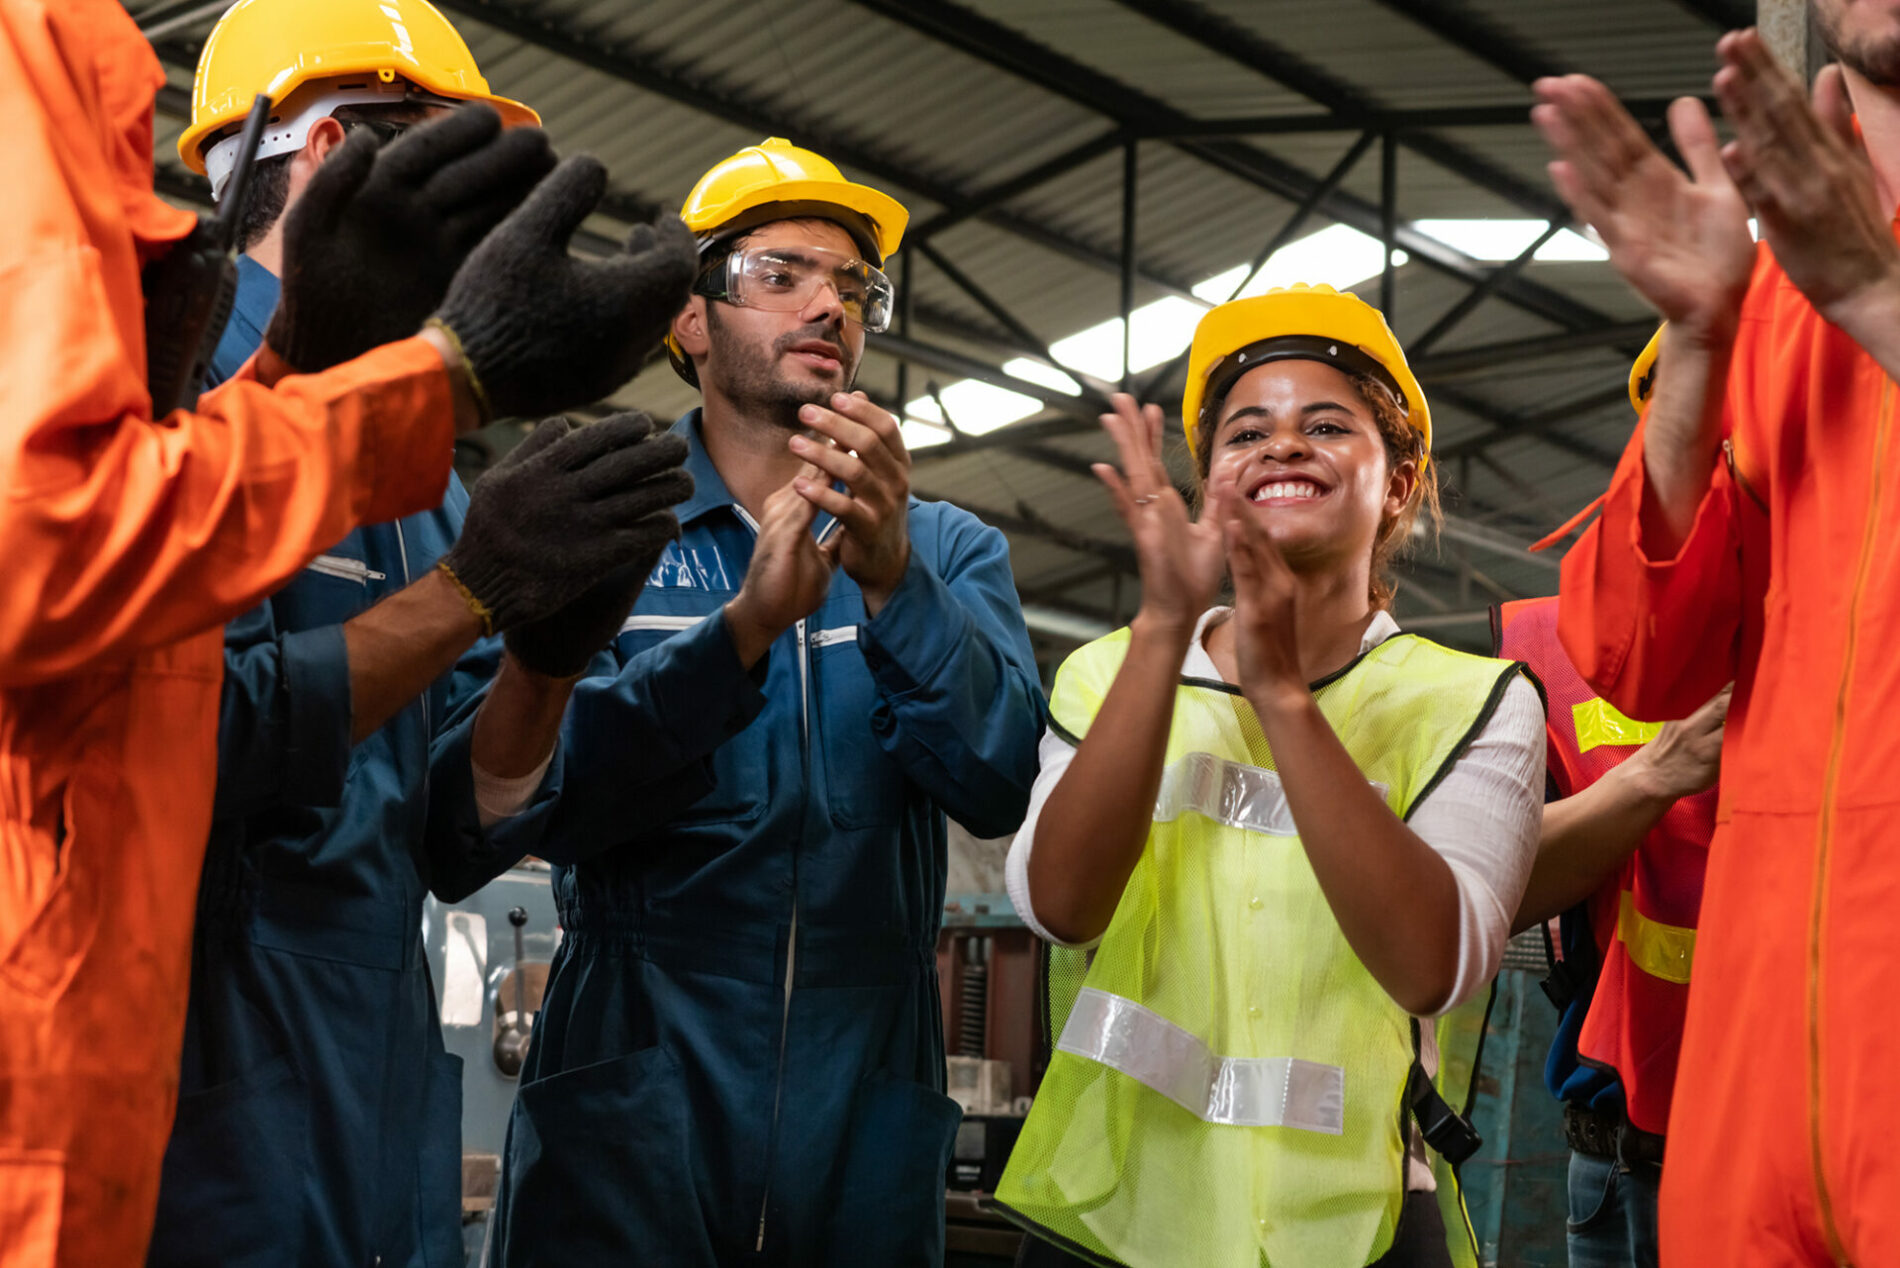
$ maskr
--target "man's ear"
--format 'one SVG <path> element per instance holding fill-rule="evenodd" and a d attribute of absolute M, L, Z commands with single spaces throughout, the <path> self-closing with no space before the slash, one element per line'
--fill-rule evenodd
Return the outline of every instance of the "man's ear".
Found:
<path fill-rule="evenodd" d="M 710 351 L 710 340 L 706 308 L 708 300 L 703 296 L 694 295 L 689 298 L 687 305 L 673 318 L 672 329 L 675 339 L 689 359 L 704 359 Z"/>
<path fill-rule="evenodd" d="M 312 173 L 346 138 L 346 131 L 342 124 L 332 117 L 325 117 L 315 122 L 311 127 L 303 147 L 293 159 L 293 167 L 305 164 Z"/>

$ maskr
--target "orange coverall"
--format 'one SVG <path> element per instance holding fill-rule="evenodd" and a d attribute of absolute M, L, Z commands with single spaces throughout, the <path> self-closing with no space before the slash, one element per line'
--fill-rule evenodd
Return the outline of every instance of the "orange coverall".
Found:
<path fill-rule="evenodd" d="M 1669 1129 L 1662 1185 L 1661 1248 L 1665 1265 L 1900 1264 L 1900 1162 L 1889 1116 L 1900 1052 L 1900 944 L 1900 654 L 1900 475 L 1896 474 L 1895 385 L 1868 354 L 1815 313 L 1762 246 L 1745 302 L 1724 406 L 1731 461 L 1718 463 L 1687 540 L 1672 559 L 1648 548 L 1641 512 L 1646 486 L 1640 425 L 1614 476 L 1601 517 L 1563 563 L 1560 636 L 1580 672 L 1620 709 L 1640 719 L 1685 717 L 1732 677 L 1735 683 L 1681 1059 Z"/>
<path fill-rule="evenodd" d="M 143 1262 L 175 1096 L 197 882 L 212 808 L 222 659 L 220 623 L 264 598 L 354 526 L 433 508 L 444 493 L 454 438 L 450 383 L 439 355 L 420 339 L 392 345 L 325 374 L 287 379 L 274 391 L 240 380 L 206 397 L 197 412 L 149 419 L 139 267 L 185 233 L 192 220 L 151 193 L 152 100 L 164 77 L 151 51 L 115 0 L 0 0 L 0 604 L 0 1267 L 130 1268 Z"/>

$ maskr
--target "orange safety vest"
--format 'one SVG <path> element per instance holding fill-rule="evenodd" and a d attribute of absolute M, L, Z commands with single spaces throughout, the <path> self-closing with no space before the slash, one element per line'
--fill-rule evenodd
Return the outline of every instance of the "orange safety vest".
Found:
<path fill-rule="evenodd" d="M 1643 1131 L 1664 1133 L 1676 1076 L 1709 842 L 1714 829 L 1717 794 L 1713 789 L 1674 804 L 1587 904 L 1602 969 L 1577 1043 L 1581 1061 L 1614 1071 L 1624 1088 L 1629 1121 Z M 1557 639 L 1558 599 L 1551 597 L 1510 602 L 1500 607 L 1500 655 L 1527 663 L 1544 685 L 1548 702 L 1548 770 L 1562 797 L 1578 794 L 1624 761 L 1656 733 L 1656 724 L 1634 723 L 1592 692 Z"/>

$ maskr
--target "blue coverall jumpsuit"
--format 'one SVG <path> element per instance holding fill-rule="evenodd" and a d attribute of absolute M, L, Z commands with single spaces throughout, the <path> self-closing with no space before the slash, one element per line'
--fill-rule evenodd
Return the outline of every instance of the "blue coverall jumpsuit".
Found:
<path fill-rule="evenodd" d="M 566 788 L 544 842 L 564 929 L 511 1121 L 494 1234 L 502 1265 L 936 1265 L 942 1263 L 944 1178 L 960 1111 L 943 1093 L 944 1052 L 935 951 L 946 881 L 946 812 L 979 836 L 1005 835 L 1021 823 L 1036 768 L 1043 700 L 1001 533 L 950 504 L 909 501 L 910 568 L 884 608 L 867 620 L 859 587 L 839 570 L 819 611 L 783 634 L 752 673 L 742 670 L 720 610 L 738 589 L 752 556 L 756 531 L 706 455 L 695 410 L 673 429 L 688 440 L 696 495 L 678 510 L 683 537 L 665 552 L 624 631 L 577 690 L 565 728 Z"/>
<path fill-rule="evenodd" d="M 462 1268 L 460 1141 L 461 1060 L 445 1052 L 419 926 L 425 890 L 455 902 L 533 848 L 559 790 L 560 754 L 525 811 L 482 833 L 474 804 L 470 756 L 474 702 L 497 666 L 500 640 L 487 640 L 361 744 L 351 745 L 351 693 L 342 624 L 423 574 L 449 549 L 460 529 L 468 497 L 455 476 L 438 510 L 354 531 L 273 597 L 227 625 L 214 822 L 201 885 L 177 1116 L 165 1160 L 150 1265 Z M 212 383 L 232 375 L 258 346 L 278 295 L 277 278 L 242 256 L 236 306 L 213 363 Z"/>

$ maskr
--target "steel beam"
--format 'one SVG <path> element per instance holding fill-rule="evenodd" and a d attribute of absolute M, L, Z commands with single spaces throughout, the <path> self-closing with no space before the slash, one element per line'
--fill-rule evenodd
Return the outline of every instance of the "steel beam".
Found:
<path fill-rule="evenodd" d="M 1046 342 L 959 268 L 947 259 L 933 244 L 927 241 L 915 244 L 915 251 L 930 262 L 943 276 L 964 293 L 1027 348 L 1052 364 L 1056 364 Z M 911 256 L 907 254 L 905 260 L 907 272 Z"/>
<path fill-rule="evenodd" d="M 1410 111 L 1339 111 L 1231 117 L 1151 125 L 1139 133 L 1144 139 L 1169 141 L 1200 138 L 1322 134 L 1349 131 L 1391 132 L 1403 135 L 1427 130 L 1529 126 L 1530 102 L 1513 102 L 1487 106 L 1451 107 Z M 1639 123 L 1661 126 L 1672 98 L 1635 98 L 1622 103 Z M 1713 114 L 1720 114 L 1713 96 L 1701 98 Z"/>
<path fill-rule="evenodd" d="M 1122 326 L 1122 370 L 1119 386 L 1124 393 L 1133 389 L 1132 357 L 1132 321 L 1138 265 L 1137 256 L 1138 142 L 1130 138 L 1123 147 L 1121 231 L 1121 265 L 1119 307 Z"/>
<path fill-rule="evenodd" d="M 190 10 L 154 21 L 140 28 L 140 32 L 149 41 L 156 43 L 222 14 L 229 6 L 229 0 L 211 0 Z"/>
<path fill-rule="evenodd" d="M 1135 549 L 1127 544 L 1094 537 L 1082 532 L 1064 529 L 1041 520 L 1017 513 L 984 506 L 960 498 L 957 504 L 985 523 L 1002 531 L 1048 542 L 1091 557 L 1104 564 L 1112 564 L 1124 573 L 1139 576 Z"/>
<path fill-rule="evenodd" d="M 1502 365 L 1592 349 L 1644 343 L 1654 332 L 1657 323 L 1651 319 L 1591 329 L 1474 346 L 1425 356 L 1411 355 L 1411 367 L 1420 378 L 1434 383 L 1483 373 Z"/>
<path fill-rule="evenodd" d="M 1330 110 L 1365 113 L 1378 110 L 1377 103 L 1355 86 L 1299 57 L 1255 31 L 1210 10 L 1175 0 L 1117 0 L 1122 6 L 1214 52 L 1308 98 Z M 1404 140 L 1407 147 L 1436 164 L 1545 218 L 1568 217 L 1568 211 L 1546 188 L 1534 186 L 1464 146 L 1429 134 L 1407 133 Z"/>
<path fill-rule="evenodd" d="M 1607 470 L 1614 470 L 1620 459 L 1620 452 L 1610 451 L 1551 428 L 1557 423 L 1572 421 L 1626 397 L 1626 387 L 1619 385 L 1602 389 L 1553 408 L 1529 413 L 1511 414 L 1442 386 L 1433 389 L 1434 399 L 1454 406 L 1493 425 L 1493 430 L 1450 446 L 1433 455 L 1441 461 L 1453 461 L 1468 452 L 1477 452 L 1508 439 L 1528 437 L 1576 456 Z"/>
<path fill-rule="evenodd" d="M 1563 75 L 1571 68 L 1551 61 L 1523 46 L 1494 24 L 1465 6 L 1451 8 L 1441 0 L 1374 0 L 1382 5 L 1455 47 L 1471 55 L 1521 83 L 1528 84 L 1541 77 Z"/>
<path fill-rule="evenodd" d="M 1035 602 L 1023 602 L 1021 606 L 1021 614 L 1027 627 L 1033 632 L 1075 643 L 1087 643 L 1111 633 L 1117 627 L 1111 621 L 1098 615 Z"/>
<path fill-rule="evenodd" d="M 1297 235 L 1325 199 L 1331 196 L 1376 140 L 1376 134 L 1367 131 L 1361 135 L 1313 190 L 1306 197 L 1255 256 L 1239 284 L 1234 287 L 1227 298 L 1231 301 L 1239 295 L 1274 255 Z M 1141 387 L 1138 396 L 1145 401 L 1153 400 L 1159 390 L 1171 387 L 1174 379 L 1187 367 L 1191 349 L 1183 349 L 1175 358 L 1153 373 Z"/>
<path fill-rule="evenodd" d="M 1552 571 L 1560 571 L 1561 561 L 1546 554 L 1530 552 L 1526 543 L 1482 524 L 1446 513 L 1442 518 L 1439 534 L 1442 538 L 1509 558 L 1520 564 L 1528 564 Z M 1422 522 L 1415 529 L 1415 535 L 1424 536 L 1426 532 Z"/>
<path fill-rule="evenodd" d="M 1716 27 L 1724 31 L 1744 28 L 1754 24 L 1756 16 L 1756 7 L 1745 0 L 1677 0 L 1682 7 Z"/>
<path fill-rule="evenodd" d="M 1395 239 L 1397 224 L 1397 162 L 1398 146 L 1395 134 L 1387 133 L 1381 139 L 1380 208 L 1381 227 L 1380 238 L 1383 249 L 1383 265 L 1380 276 L 1380 309 L 1388 324 L 1395 321 L 1397 274 Z"/>
<path fill-rule="evenodd" d="M 1120 147 L 1128 139 L 1124 129 L 1117 128 L 1020 174 L 968 196 L 956 210 L 942 212 L 914 228 L 907 234 L 907 241 L 927 240 L 956 225 L 999 206 Z"/>
<path fill-rule="evenodd" d="M 1493 268 L 1485 280 L 1472 288 L 1411 345 L 1410 355 L 1415 357 L 1424 354 L 1480 304 L 1492 295 L 1503 282 L 1518 273 L 1532 260 L 1540 249 L 1565 228 L 1561 222 L 1552 220 L 1538 237 L 1510 261 Z"/>
<path fill-rule="evenodd" d="M 856 4 L 907 26 L 1128 127 L 1167 127 L 1188 122 L 1187 116 L 1165 102 L 1043 46 L 969 8 L 944 0 L 854 0 Z M 1315 177 L 1255 147 L 1231 140 L 1193 140 L 1172 143 L 1180 150 L 1270 193 L 1298 202 L 1318 185 Z M 1500 289 L 1501 298 L 1571 328 L 1603 324 L 1603 314 L 1556 291 L 1519 278 Z M 1487 271 L 1466 255 L 1405 225 L 1397 233 L 1398 243 L 1415 261 L 1476 283 Z M 1322 203 L 1320 210 L 1330 218 L 1375 236 L 1379 233 L 1379 209 L 1339 190 Z M 1550 196 L 1537 196 L 1538 213 L 1549 218 L 1567 214 Z M 1516 183 L 1508 174 L 1496 173 L 1493 186 L 1502 190 L 1504 182 Z"/>
<path fill-rule="evenodd" d="M 1109 409 L 1107 401 L 1085 387 L 1081 396 L 1072 396 L 1049 387 L 1018 378 L 986 362 L 952 350 L 928 344 L 886 331 L 866 336 L 866 349 L 961 378 L 973 379 L 1036 399 L 1045 405 L 1074 415 L 1093 424 L 1094 415 Z"/>
<path fill-rule="evenodd" d="M 791 118 L 783 108 L 766 100 L 747 98 L 690 78 L 650 59 L 590 42 L 584 35 L 499 0 L 442 0 L 438 6 L 615 79 L 761 135 L 782 135 L 877 179 L 921 195 L 943 208 L 941 215 L 979 218 L 993 227 L 1103 272 L 1119 272 L 1116 255 L 996 207 L 981 207 L 982 193 L 974 196 L 843 135 Z M 1142 281 L 1167 293 L 1193 298 L 1189 282 L 1155 273 L 1144 273 Z"/>

